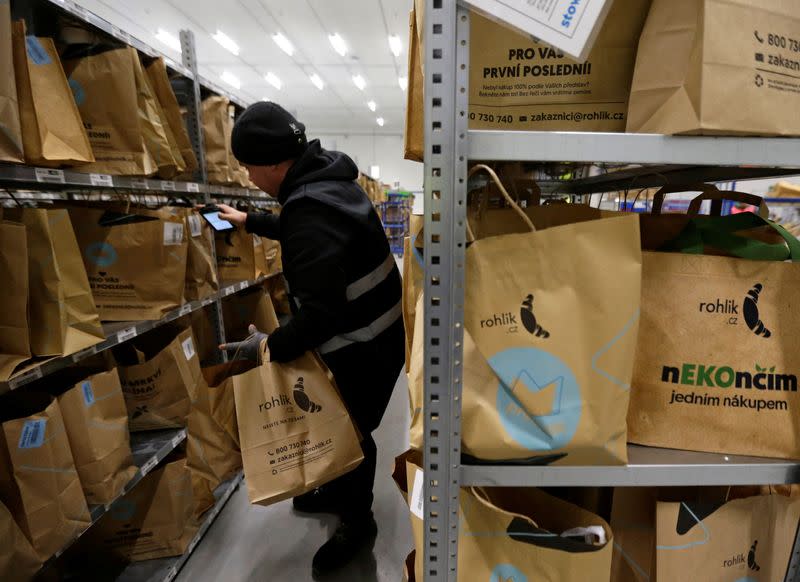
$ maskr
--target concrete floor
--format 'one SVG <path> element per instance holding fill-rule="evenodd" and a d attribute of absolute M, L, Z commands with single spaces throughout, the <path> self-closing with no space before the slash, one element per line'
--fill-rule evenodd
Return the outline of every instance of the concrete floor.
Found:
<path fill-rule="evenodd" d="M 331 535 L 336 525 L 334 516 L 304 517 L 294 514 L 289 500 L 267 507 L 250 505 L 244 485 L 235 493 L 194 552 L 177 578 L 177 582 L 242 582 L 246 581 L 301 582 L 312 580 L 311 561 L 314 553 Z M 413 546 L 408 510 L 391 477 L 394 457 L 408 448 L 409 409 L 406 376 L 402 372 L 382 424 L 374 434 L 378 449 L 378 469 L 376 477 L 374 511 L 379 533 L 372 551 L 367 550 L 351 565 L 334 576 L 324 578 L 325 582 L 399 582 L 402 577 L 403 562 Z"/>

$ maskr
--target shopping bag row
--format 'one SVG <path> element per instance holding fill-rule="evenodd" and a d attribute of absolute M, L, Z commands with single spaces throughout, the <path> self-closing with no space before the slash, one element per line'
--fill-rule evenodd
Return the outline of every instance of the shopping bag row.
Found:
<path fill-rule="evenodd" d="M 605 493 L 593 488 L 462 488 L 459 499 L 458 580 L 545 580 L 553 582 L 645 582 L 649 580 L 724 582 L 735 580 L 784 580 L 792 558 L 792 552 L 800 518 L 800 497 L 795 486 L 790 487 L 656 488 L 614 488 L 609 523 L 597 514 L 607 512 Z M 406 563 L 406 580 L 424 581 L 423 555 L 424 477 L 419 453 L 411 451 L 397 458 L 393 477 L 409 507 L 415 548 Z"/>
<path fill-rule="evenodd" d="M 583 205 L 567 204 L 521 208 L 514 203 L 495 208 L 471 201 L 468 217 L 470 242 L 465 251 L 464 357 L 457 373 L 462 385 L 462 449 L 466 456 L 484 460 L 583 465 L 627 463 L 627 443 L 711 452 L 800 459 L 800 453 L 797 335 L 800 325 L 798 286 L 800 279 L 800 242 L 781 227 L 765 218 L 767 209 L 760 198 L 703 185 L 688 188 L 706 190 L 692 202 L 688 215 L 661 215 L 660 210 L 666 188 L 655 195 L 653 215 L 607 212 Z M 442 300 L 422 296 L 422 228 L 416 220 L 416 236 L 407 242 L 404 311 L 406 324 L 412 447 L 423 447 L 424 303 Z M 698 215 L 702 201 L 710 198 L 714 206 L 723 197 L 757 204 L 757 211 L 727 216 Z"/>
<path fill-rule="evenodd" d="M 471 129 L 733 135 L 800 135 L 798 82 L 793 73 L 800 69 L 795 32 L 800 24 L 800 5 L 782 0 L 722 2 L 698 0 L 614 0 L 585 62 L 578 62 L 546 44 L 473 11 L 470 16 L 469 59 L 469 125 Z M 424 2 L 417 0 L 410 19 L 408 87 L 405 157 L 422 162 L 424 134 L 423 114 Z"/>
<path fill-rule="evenodd" d="M 128 353 L 115 353 L 116 368 L 97 355 L 96 368 L 110 368 L 102 371 L 70 369 L 67 377 L 51 383 L 52 394 L 29 390 L 15 392 L 2 398 L 0 442 L 0 500 L 5 508 L 4 527 L 22 532 L 8 549 L 7 562 L 0 559 L 0 572 L 10 572 L 11 564 L 33 554 L 37 565 L 67 546 L 83 530 L 90 526 L 89 506 L 115 503 L 81 543 L 96 544 L 118 557 L 141 560 L 183 553 L 196 528 L 196 519 L 214 503 L 213 491 L 219 484 L 235 475 L 242 465 L 231 381 L 212 369 L 201 371 L 191 330 L 182 331 L 151 359 L 136 347 Z M 161 470 L 149 475 L 121 500 L 117 500 L 138 470 L 133 463 L 129 432 L 182 426 L 188 428 L 183 461 L 170 462 Z M 132 355 L 143 361 L 126 365 Z M 69 376 L 80 378 L 75 384 L 68 381 Z M 149 337 L 156 344 L 165 340 Z"/>
<path fill-rule="evenodd" d="M 196 211 L 183 207 L 165 207 L 152 209 L 120 203 L 72 203 L 65 208 L 51 209 L 13 208 L 0 209 L 0 276 L 6 283 L 6 300 L 0 313 L 0 380 L 7 380 L 17 367 L 31 357 L 67 356 L 101 342 L 106 337 L 99 322 L 154 320 L 185 302 L 203 299 L 218 291 L 220 286 L 280 272 L 280 248 L 277 242 L 265 240 L 240 230 L 217 234 L 214 260 L 214 232 Z"/>
<path fill-rule="evenodd" d="M 136 50 L 99 44 L 88 36 L 83 44 L 71 44 L 59 55 L 54 39 L 27 35 L 24 21 L 12 22 L 8 3 L 0 6 L 0 71 L 5 71 L 0 86 L 0 129 L 0 160 L 42 166 L 75 166 L 81 171 L 117 175 L 157 176 L 192 180 L 198 165 L 180 108 L 163 59 L 157 58 L 144 65 Z M 209 181 L 214 184 L 235 184 L 245 187 L 253 187 L 246 172 L 231 154 L 230 143 L 233 109 L 226 97 L 211 96 L 203 101 L 202 116 Z"/>

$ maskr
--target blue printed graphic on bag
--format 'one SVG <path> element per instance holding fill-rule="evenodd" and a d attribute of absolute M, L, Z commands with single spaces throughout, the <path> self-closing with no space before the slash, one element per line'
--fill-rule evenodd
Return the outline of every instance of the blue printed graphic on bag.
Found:
<path fill-rule="evenodd" d="M 95 398 L 92 387 L 92 384 L 89 380 L 82 382 L 81 387 L 86 408 L 90 406 L 95 402 Z"/>
<path fill-rule="evenodd" d="M 494 568 L 491 574 L 490 582 L 528 582 L 527 576 L 514 566 L 510 564 L 500 564 Z"/>
<path fill-rule="evenodd" d="M 557 357 L 545 351 L 528 347 L 507 349 L 496 354 L 487 361 L 499 378 L 496 406 L 503 427 L 516 442 L 532 451 L 548 451 L 563 448 L 571 441 L 577 430 L 582 411 L 582 400 L 579 386 L 571 369 Z"/>
<path fill-rule="evenodd" d="M 29 59 L 36 65 L 49 65 L 52 61 L 48 53 L 41 43 L 39 39 L 34 36 L 28 35 L 26 38 L 26 46 Z"/>
<path fill-rule="evenodd" d="M 44 442 L 46 426 L 46 419 L 37 419 L 26 421 L 23 426 L 18 445 L 18 449 L 28 449 L 41 447 Z"/>

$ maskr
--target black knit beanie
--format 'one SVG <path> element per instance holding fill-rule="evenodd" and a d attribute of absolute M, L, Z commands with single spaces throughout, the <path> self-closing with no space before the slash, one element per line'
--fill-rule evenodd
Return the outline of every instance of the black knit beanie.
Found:
<path fill-rule="evenodd" d="M 238 118 L 233 128 L 231 140 L 233 155 L 243 164 L 257 166 L 275 165 L 284 161 L 300 157 L 307 148 L 307 139 L 305 133 L 305 126 L 294 118 L 291 114 L 279 105 L 271 102 L 258 102 L 248 107 Z"/>

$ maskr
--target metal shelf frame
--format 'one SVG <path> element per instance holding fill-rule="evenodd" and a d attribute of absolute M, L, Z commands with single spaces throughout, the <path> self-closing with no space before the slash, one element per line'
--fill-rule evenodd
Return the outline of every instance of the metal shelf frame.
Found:
<path fill-rule="evenodd" d="M 146 321 L 135 323 L 117 323 L 106 326 L 107 339 L 95 345 L 70 355 L 51 359 L 27 369 L 13 377 L 7 382 L 0 383 L 0 394 L 23 387 L 89 358 L 95 355 L 175 320 L 213 304 L 224 298 L 249 288 L 260 285 L 270 278 L 279 275 L 279 273 L 266 277 L 262 277 L 254 281 L 243 281 L 223 288 L 217 293 L 200 300 L 186 303 L 180 307 L 168 312 L 159 320 Z"/>
<path fill-rule="evenodd" d="M 424 27 L 424 160 L 425 164 L 424 389 L 424 527 L 423 570 L 425 582 L 457 582 L 460 486 L 675 486 L 800 483 L 800 462 L 718 455 L 629 446 L 630 465 L 613 467 L 461 465 L 461 409 L 464 309 L 464 283 L 467 169 L 468 160 L 643 164 L 651 167 L 622 168 L 618 172 L 551 185 L 550 191 L 577 194 L 648 187 L 681 181 L 748 179 L 800 173 L 800 138 L 676 136 L 637 134 L 468 130 L 469 28 L 470 12 L 458 2 L 426 0 Z"/>

